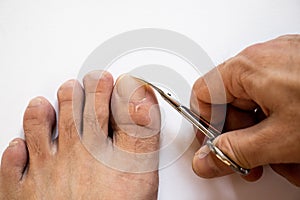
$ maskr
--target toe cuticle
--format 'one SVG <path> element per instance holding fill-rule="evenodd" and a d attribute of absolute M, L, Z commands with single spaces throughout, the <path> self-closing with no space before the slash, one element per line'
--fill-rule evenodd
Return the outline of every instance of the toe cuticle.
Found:
<path fill-rule="evenodd" d="M 130 101 L 135 101 L 133 102 L 142 101 L 145 97 L 146 99 L 146 90 L 145 86 L 130 76 L 128 75 L 123 75 L 119 80 L 117 84 L 117 93 L 118 93 L 120 97 L 126 98 L 130 98 Z"/>

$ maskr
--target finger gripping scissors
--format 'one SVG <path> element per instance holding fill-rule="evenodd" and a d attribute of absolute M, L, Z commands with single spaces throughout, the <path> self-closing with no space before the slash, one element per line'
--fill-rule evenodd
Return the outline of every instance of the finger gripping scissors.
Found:
<path fill-rule="evenodd" d="M 185 118 L 191 123 L 202 133 L 208 137 L 208 139 L 206 143 L 209 148 L 216 156 L 219 159 L 224 163 L 229 166 L 236 172 L 242 175 L 246 175 L 249 174 L 250 170 L 242 167 L 240 166 L 234 161 L 230 158 L 220 149 L 214 144 L 214 140 L 217 136 L 221 134 L 221 132 L 212 126 L 203 117 L 199 116 L 187 107 L 181 104 L 179 101 L 172 97 L 173 96 L 169 93 L 164 91 L 151 83 L 139 78 L 135 77 L 133 77 L 137 80 L 147 85 L 148 85 L 160 94 L 163 99 L 168 103 L 176 110 Z"/>

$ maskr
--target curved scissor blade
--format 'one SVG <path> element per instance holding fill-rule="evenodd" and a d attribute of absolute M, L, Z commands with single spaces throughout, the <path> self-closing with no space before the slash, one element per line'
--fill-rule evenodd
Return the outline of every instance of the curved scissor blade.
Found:
<path fill-rule="evenodd" d="M 150 86 L 160 94 L 166 102 L 167 102 L 185 118 L 196 127 L 196 128 L 210 139 L 217 137 L 220 133 L 217 129 L 211 126 L 209 122 L 208 122 L 200 116 L 199 116 L 192 111 L 188 108 L 180 103 L 179 101 L 172 97 L 170 93 L 166 93 L 161 89 L 151 83 L 148 82 L 142 79 L 134 77 L 135 79 L 140 81 Z"/>

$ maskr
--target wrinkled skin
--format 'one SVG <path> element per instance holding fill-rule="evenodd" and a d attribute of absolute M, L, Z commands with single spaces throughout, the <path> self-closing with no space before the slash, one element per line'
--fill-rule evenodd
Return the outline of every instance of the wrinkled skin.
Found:
<path fill-rule="evenodd" d="M 84 79 L 84 88 L 75 80 L 68 81 L 61 86 L 58 92 L 59 111 L 58 116 L 58 138 L 52 141 L 52 133 L 55 122 L 55 111 L 49 102 L 44 97 L 36 97 L 29 104 L 24 115 L 24 126 L 25 140 L 18 138 L 13 140 L 3 154 L 0 175 L 0 199 L 27 199 L 124 199 L 157 199 L 158 183 L 158 174 L 157 169 L 158 157 L 152 157 L 136 162 L 134 156 L 140 153 L 148 153 L 155 152 L 159 147 L 159 133 L 160 125 L 159 112 L 153 111 L 152 106 L 158 104 L 153 91 L 137 82 L 128 76 L 124 76 L 118 80 L 114 89 L 112 76 L 106 72 L 95 71 L 86 75 Z M 117 163 L 112 167 L 96 156 L 106 154 Z M 118 150 L 132 153 L 133 157 L 122 157 L 127 161 L 118 160 Z M 144 170 L 139 164 L 154 164 L 152 170 Z M 120 167 L 126 166 L 137 171 L 126 171 L 118 168 L 118 161 Z M 108 137 L 109 125 L 113 130 L 113 140 Z M 110 103 L 113 99 L 115 103 L 111 106 L 115 111 L 114 115 L 110 114 Z M 149 113 L 151 108 L 151 116 L 156 118 L 159 122 L 155 123 L 151 119 Z"/>
<path fill-rule="evenodd" d="M 244 177 L 246 180 L 254 181 L 260 178 L 263 165 L 270 165 L 273 170 L 284 177 L 293 184 L 300 187 L 300 82 L 300 35 L 286 35 L 264 43 L 256 44 L 247 48 L 234 57 L 228 60 L 197 80 L 194 85 L 191 101 L 191 105 L 195 111 L 200 110 L 200 114 L 209 121 L 210 119 L 212 105 L 217 110 L 220 105 L 227 104 L 227 111 L 223 134 L 217 138 L 216 145 L 225 153 L 240 165 L 253 170 L 249 175 Z M 204 146 L 201 150 L 197 152 L 193 160 L 193 168 L 196 174 L 202 177 L 210 178 L 223 176 L 234 172 L 222 163 Z M 226 98 L 217 98 L 212 102 L 210 91 L 217 93 L 221 87 L 215 87 L 219 84 L 224 84 Z M 221 83 L 213 80 L 217 72 L 221 75 L 223 82 Z M 201 143 L 204 138 L 198 134 Z M 224 119 L 215 119 L 217 123 Z"/>

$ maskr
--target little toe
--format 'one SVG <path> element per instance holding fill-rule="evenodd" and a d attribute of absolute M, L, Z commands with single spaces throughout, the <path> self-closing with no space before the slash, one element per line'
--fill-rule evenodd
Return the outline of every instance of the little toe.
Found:
<path fill-rule="evenodd" d="M 80 141 L 80 137 L 82 126 L 82 117 L 83 95 L 83 90 L 79 82 L 75 80 L 69 80 L 62 85 L 57 92 L 59 108 L 58 125 L 58 133 L 59 131 L 58 140 L 58 148 L 65 152 L 64 149 L 69 150 L 69 148 Z"/>
<path fill-rule="evenodd" d="M 55 112 L 53 108 L 49 102 L 45 98 L 41 97 L 38 97 L 31 100 L 25 112 L 23 120 L 23 125 L 25 136 L 27 147 L 28 147 L 30 162 L 36 160 L 35 157 L 46 158 L 50 155 L 51 151 L 51 138 L 53 127 L 55 123 Z M 37 159 L 42 161 L 42 159 Z"/>
<path fill-rule="evenodd" d="M 107 72 L 103 71 L 93 71 L 84 76 L 83 80 L 85 93 L 85 101 L 83 119 L 83 131 L 82 140 L 88 148 L 99 147 L 99 142 L 103 141 L 107 138 L 108 132 L 110 101 L 113 85 L 113 78 L 111 74 Z"/>
<path fill-rule="evenodd" d="M 1 176 L 6 184 L 7 185 L 15 184 L 19 182 L 21 179 L 26 166 L 28 160 L 28 156 L 25 141 L 19 138 L 18 138 L 13 140 L 12 140 L 9 145 L 4 152 L 2 157 L 1 166 Z"/>
<path fill-rule="evenodd" d="M 157 100 L 152 89 L 128 75 L 124 75 L 119 78 L 114 89 L 111 102 L 112 115 L 114 134 L 114 144 L 124 150 L 136 153 L 148 153 L 157 151 L 159 147 L 160 118 L 160 112 L 157 104 Z"/>

